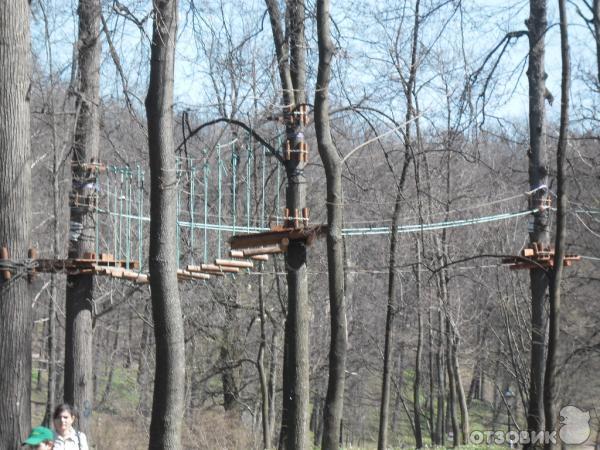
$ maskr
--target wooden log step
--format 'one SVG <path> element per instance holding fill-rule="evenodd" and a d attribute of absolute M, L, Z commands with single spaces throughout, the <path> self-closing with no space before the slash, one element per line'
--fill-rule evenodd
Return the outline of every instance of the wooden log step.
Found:
<path fill-rule="evenodd" d="M 210 275 L 205 273 L 192 272 L 187 270 L 179 269 L 177 271 L 178 278 L 183 279 L 201 279 L 203 280 L 210 279 Z"/>
<path fill-rule="evenodd" d="M 226 273 L 238 273 L 240 269 L 229 267 L 223 267 L 211 264 L 203 264 L 199 265 L 189 265 L 185 267 L 188 272 L 199 273 L 205 273 L 217 275 L 223 275 Z"/>
<path fill-rule="evenodd" d="M 230 257 L 233 258 L 244 258 L 243 251 L 239 250 L 230 250 Z"/>
<path fill-rule="evenodd" d="M 260 255 L 256 255 L 250 256 L 250 259 L 260 261 L 267 261 L 269 260 L 269 256 L 266 254 L 258 254 Z"/>
<path fill-rule="evenodd" d="M 232 267 L 243 268 L 251 268 L 253 267 L 253 263 L 249 261 L 240 261 L 232 260 L 220 259 L 216 259 L 214 263 L 218 266 Z"/>
<path fill-rule="evenodd" d="M 289 244 L 289 239 L 285 238 L 278 243 L 273 245 L 255 247 L 253 248 L 246 248 L 242 250 L 245 257 L 250 257 L 258 255 L 264 255 L 282 253 L 286 251 Z"/>
<path fill-rule="evenodd" d="M 9 259 L 9 250 L 5 247 L 1 247 L 0 250 L 0 260 L 3 260 L 8 261 Z M 10 270 L 2 270 L 2 276 L 5 281 L 7 281 L 11 279 L 12 275 Z"/>
<path fill-rule="evenodd" d="M 239 268 L 235 267 L 219 266 L 221 265 L 211 264 L 202 264 L 200 265 L 201 271 L 215 271 L 220 272 L 237 273 L 239 272 Z"/>

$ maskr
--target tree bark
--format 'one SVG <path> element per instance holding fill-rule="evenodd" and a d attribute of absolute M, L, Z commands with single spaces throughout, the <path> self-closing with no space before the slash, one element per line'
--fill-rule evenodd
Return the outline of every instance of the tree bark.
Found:
<path fill-rule="evenodd" d="M 5 279 L 0 271 L 0 411 L 0 448 L 12 449 L 19 448 L 29 432 L 31 424 L 31 350 L 32 328 L 31 297 L 23 263 L 27 259 L 30 242 L 31 206 L 31 193 L 30 112 L 29 108 L 30 62 L 29 6 L 25 0 L 4 2 L 0 4 L 0 210 L 0 247 L 6 247 L 16 270 L 12 271 L 10 280 Z"/>
<path fill-rule="evenodd" d="M 308 295 L 306 257 L 306 242 L 299 240 L 291 240 L 286 255 L 286 268 L 288 288 L 288 305 L 285 325 L 283 378 L 282 387 L 283 395 L 282 418 L 279 447 L 285 449 L 303 449 L 307 447 L 309 394 L 309 376 Z M 274 0 L 265 0 L 271 23 L 283 93 L 282 98 L 284 111 L 293 112 L 297 107 L 306 103 L 305 86 L 306 69 L 305 60 L 304 16 L 305 12 L 304 0 L 286 0 L 285 22 L 287 26 L 284 34 L 281 22 L 281 14 L 278 2 Z M 306 163 L 298 158 L 293 158 L 285 161 L 287 179 L 286 196 L 286 206 L 292 214 L 306 207 L 306 181 L 304 170 Z M 286 120 L 286 136 L 303 137 L 304 127 L 302 121 Z"/>
<path fill-rule="evenodd" d="M 545 36 L 547 25 L 547 9 L 546 0 L 530 0 L 530 16 L 528 20 L 529 36 L 529 66 L 528 70 L 529 90 L 529 115 L 530 137 L 529 160 L 529 183 L 532 190 L 546 184 L 547 172 L 545 165 L 545 107 L 544 103 L 546 94 L 544 61 L 545 51 Z M 544 410 L 542 401 L 543 397 L 545 322 L 544 304 L 548 281 L 545 271 L 540 268 L 530 270 L 531 298 L 532 303 L 531 314 L 531 346 L 529 404 L 527 414 L 528 432 L 533 433 L 544 431 Z M 549 241 L 548 224 L 548 209 L 544 211 L 536 213 L 533 218 L 532 228 L 529 233 L 530 241 L 548 245 Z M 545 190 L 539 189 L 531 196 L 535 206 L 541 204 L 546 194 Z"/>
<path fill-rule="evenodd" d="M 453 447 L 457 447 L 459 444 L 459 429 L 456 417 L 455 407 L 456 399 L 456 379 L 454 371 L 453 358 L 452 330 L 449 319 L 447 317 L 446 322 L 446 365 L 448 381 L 448 401 L 447 406 L 453 433 Z"/>
<path fill-rule="evenodd" d="M 325 169 L 327 189 L 327 250 L 331 337 L 329 356 L 329 372 L 327 392 L 323 412 L 323 427 L 322 450 L 338 450 L 340 441 L 340 427 L 343 411 L 347 338 L 347 328 L 345 306 L 344 249 L 342 234 L 343 213 L 342 206 L 342 161 L 333 143 L 331 135 L 328 98 L 331 73 L 331 65 L 334 51 L 330 33 L 329 0 L 317 0 L 317 25 L 319 56 L 319 61 L 315 95 L 315 127 L 319 153 Z"/>
<path fill-rule="evenodd" d="M 423 333 L 421 306 L 421 242 L 417 239 L 416 243 L 417 259 L 417 264 L 415 268 L 416 290 L 417 290 L 416 297 L 417 329 L 417 346 L 415 360 L 415 371 L 413 387 L 414 424 L 415 443 L 416 448 L 423 448 L 423 442 L 421 424 L 420 386 L 421 380 L 421 361 Z"/>
<path fill-rule="evenodd" d="M 78 8 L 79 19 L 78 46 L 77 107 L 78 113 L 72 152 L 72 188 L 70 198 L 70 215 L 69 258 L 81 258 L 85 252 L 94 252 L 95 228 L 94 211 L 84 199 L 96 195 L 95 173 L 82 168 L 82 164 L 97 161 L 99 152 L 99 75 L 101 44 L 99 37 L 100 29 L 100 0 L 80 0 Z M 64 382 L 64 399 L 79 411 L 78 428 L 87 435 L 90 442 L 90 418 L 93 407 L 93 320 L 92 315 L 93 275 L 69 275 L 67 279 L 66 296 L 65 371 Z"/>
<path fill-rule="evenodd" d="M 392 229 L 390 239 L 387 306 L 384 344 L 382 386 L 380 405 L 378 440 L 378 450 L 385 450 L 387 446 L 388 418 L 389 414 L 389 402 L 391 378 L 391 356 L 394 333 L 394 322 L 397 308 L 396 301 L 396 272 L 395 274 L 397 241 L 398 239 L 397 226 L 399 221 L 401 206 L 402 191 L 398 190 L 396 197 L 391 225 Z"/>
<path fill-rule="evenodd" d="M 562 69 L 561 84 L 561 111 L 559 135 L 556 158 L 557 166 L 557 206 L 554 266 L 550 280 L 550 297 L 549 334 L 544 385 L 544 398 L 545 424 L 547 430 L 556 430 L 558 413 L 556 404 L 556 400 L 558 396 L 557 361 L 558 346 L 560 341 L 560 326 L 561 285 L 564 263 L 566 233 L 567 193 L 565 170 L 565 158 L 567 147 L 569 120 L 570 57 L 568 35 L 568 24 L 565 0 L 559 0 Z M 545 450 L 549 450 L 557 446 L 548 441 L 545 445 Z"/>
<path fill-rule="evenodd" d="M 597 67 L 597 80 L 600 86 L 600 0 L 593 0 L 592 10 L 593 18 L 593 23 L 595 35 Z"/>
<path fill-rule="evenodd" d="M 258 294 L 259 300 L 260 336 L 260 340 L 259 351 L 257 357 L 257 366 L 259 374 L 260 387 L 261 391 L 261 409 L 262 427 L 263 449 L 269 449 L 271 446 L 269 427 L 269 397 L 267 381 L 264 364 L 264 354 L 266 346 L 266 339 L 265 324 L 266 318 L 264 306 L 264 284 L 262 271 L 263 266 L 262 261 L 259 265 L 259 277 L 258 284 L 259 290 Z"/>
<path fill-rule="evenodd" d="M 178 266 L 176 255 L 176 203 L 177 187 L 173 135 L 173 94 L 174 60 L 177 20 L 177 0 L 153 0 L 154 16 L 149 87 L 145 102 L 148 127 L 151 182 L 150 215 L 151 215 L 149 264 L 152 299 L 152 310 L 156 348 L 156 362 L 149 449 L 181 449 L 181 435 L 185 400 L 185 352 L 183 322 L 176 271 Z"/>

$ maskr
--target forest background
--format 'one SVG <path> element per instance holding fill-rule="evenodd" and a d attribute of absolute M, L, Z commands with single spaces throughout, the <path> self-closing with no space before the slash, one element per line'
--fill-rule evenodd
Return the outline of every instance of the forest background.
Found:
<path fill-rule="evenodd" d="M 380 440 L 381 390 L 387 337 L 391 339 L 389 446 L 414 446 L 420 421 L 427 443 L 451 444 L 467 416 L 474 430 L 526 429 L 530 379 L 531 307 L 528 270 L 510 270 L 501 257 L 518 254 L 527 245 L 530 215 L 517 215 L 530 209 L 528 43 L 524 31 L 530 2 L 425 1 L 340 2 L 331 6 L 334 53 L 329 91 L 332 141 L 343 160 L 343 227 L 358 230 L 344 235 L 344 291 L 348 342 L 341 440 L 346 447 L 372 448 Z M 183 440 L 189 448 L 260 448 L 264 443 L 262 404 L 268 400 L 267 431 L 269 442 L 276 442 L 281 419 L 284 338 L 287 301 L 284 257 L 274 256 L 259 269 L 205 281 L 179 284 L 184 326 L 186 382 Z M 179 22 L 175 55 L 174 135 L 179 157 L 213 165 L 217 146 L 242 151 L 258 143 L 243 129 L 226 124 L 238 120 L 276 148 L 285 132 L 273 118 L 282 115 L 278 66 L 265 2 L 181 1 L 178 7 Z M 571 38 L 571 123 L 566 160 L 569 195 L 566 248 L 583 258 L 565 271 L 559 346 L 557 403 L 592 411 L 598 406 L 598 340 L 599 184 L 597 124 L 600 74 L 596 6 L 583 0 L 568 3 Z M 78 7 L 74 1 L 36 1 L 31 2 L 32 64 L 31 92 L 32 210 L 31 244 L 43 257 L 66 256 L 69 232 L 70 152 L 75 128 L 77 95 Z M 150 425 L 155 355 L 149 288 L 109 278 L 94 277 L 92 407 L 83 412 L 94 448 L 145 448 Z M 100 161 L 120 167 L 148 167 L 148 134 L 143 102 L 148 88 L 153 14 L 150 1 L 102 1 L 100 85 Z M 34 281 L 32 422 L 43 421 L 48 406 L 63 397 L 65 323 L 65 277 L 40 275 Z M 310 433 L 315 446 L 321 444 L 328 375 L 330 329 L 327 255 L 324 240 L 317 240 L 308 250 Z M 551 4 L 546 33 L 546 160 L 549 196 L 556 198 L 555 156 L 559 135 L 561 68 L 558 9 Z M 312 120 L 305 130 L 310 156 L 305 172 L 311 224 L 327 223 L 326 183 Z M 316 5 L 306 2 L 306 90 L 312 115 L 318 66 Z M 492 216 L 507 213 L 506 220 L 423 231 L 418 225 Z M 369 234 L 368 228 L 392 225 L 417 225 L 415 232 L 399 234 L 391 261 L 389 234 Z M 268 192 L 267 209 L 275 221 L 283 216 L 274 199 L 285 192 L 283 182 Z M 233 220 L 234 185 L 228 185 L 224 195 L 227 220 Z M 213 232 L 209 242 L 211 256 L 227 251 L 224 234 L 220 247 Z M 181 230 L 181 262 L 190 256 L 190 235 Z M 191 129 L 219 118 L 227 118 L 189 137 Z M 253 210 L 258 213 L 262 197 L 254 180 Z M 388 299 L 390 272 L 398 285 L 392 300 Z M 208 206 L 210 215 L 216 218 L 217 204 L 213 193 Z M 184 204 L 197 200 L 183 187 Z M 594 431 L 600 428 L 598 416 L 592 413 Z M 266 398 L 261 385 L 261 371 L 266 379 Z M 390 306 L 395 320 L 388 329 Z"/>

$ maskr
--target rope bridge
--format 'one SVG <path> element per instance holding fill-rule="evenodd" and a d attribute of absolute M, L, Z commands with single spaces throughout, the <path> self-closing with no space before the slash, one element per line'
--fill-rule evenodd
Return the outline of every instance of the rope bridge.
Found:
<path fill-rule="evenodd" d="M 286 252 L 289 239 L 303 239 L 309 243 L 327 227 L 309 225 L 308 211 L 285 211 L 281 217 L 284 175 L 281 163 L 263 145 L 258 145 L 249 137 L 202 150 L 200 158 L 177 156 L 176 169 L 178 182 L 177 197 L 177 243 L 178 278 L 182 280 L 205 280 L 213 276 L 236 273 L 253 267 L 252 260 L 267 260 L 269 254 Z M 93 243 L 94 250 L 77 259 L 40 259 L 32 249 L 26 264 L 11 261 L 8 249 L 0 248 L 0 272 L 6 280 L 14 273 L 55 272 L 108 275 L 142 283 L 149 282 L 147 256 L 144 251 L 149 230 L 149 187 L 143 165 L 107 166 L 93 162 L 84 166 L 87 176 L 82 180 L 72 181 L 85 187 L 85 195 L 71 194 L 70 207 L 94 216 L 87 229 L 80 223 L 70 222 L 69 241 L 85 240 Z M 398 225 L 397 233 L 410 233 L 476 225 L 528 216 L 541 210 L 539 205 L 530 205 L 529 209 L 470 218 L 428 223 Z M 391 226 L 348 227 L 342 230 L 343 236 L 360 236 L 390 234 Z M 511 200 L 521 195 L 497 201 Z"/>

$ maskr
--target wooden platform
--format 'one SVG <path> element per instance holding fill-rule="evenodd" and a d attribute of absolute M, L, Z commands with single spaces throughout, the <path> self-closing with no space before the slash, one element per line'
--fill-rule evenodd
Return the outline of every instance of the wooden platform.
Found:
<path fill-rule="evenodd" d="M 233 236 L 230 240 L 230 244 L 232 252 L 242 252 L 234 254 L 249 258 L 264 255 L 283 253 L 286 251 L 291 241 L 304 241 L 307 245 L 311 245 L 318 236 L 326 231 L 326 226 L 322 225 L 312 226 L 299 228 L 276 226 L 269 231 L 260 233 Z"/>
<path fill-rule="evenodd" d="M 519 257 L 502 258 L 502 263 L 509 264 L 509 268 L 515 270 L 526 270 L 540 268 L 550 268 L 554 267 L 554 258 L 555 252 L 553 246 L 544 246 L 540 243 L 534 242 L 531 246 L 523 249 Z M 563 261 L 565 267 L 569 267 L 576 261 L 580 260 L 581 256 L 573 254 L 565 254 Z"/>

